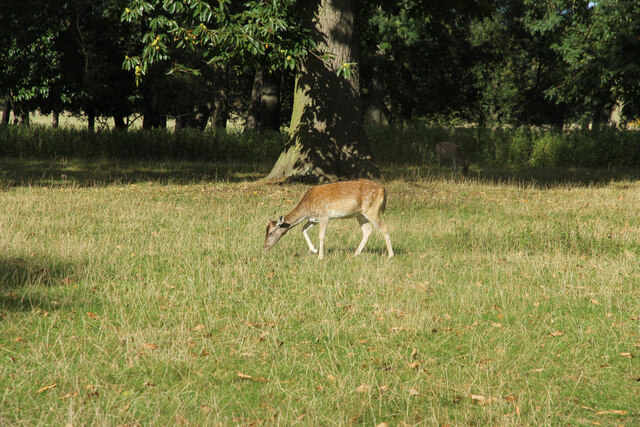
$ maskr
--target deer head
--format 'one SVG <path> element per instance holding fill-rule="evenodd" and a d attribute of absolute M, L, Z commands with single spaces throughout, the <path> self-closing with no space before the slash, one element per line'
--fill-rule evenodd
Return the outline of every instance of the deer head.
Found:
<path fill-rule="evenodd" d="M 284 216 L 280 216 L 277 220 L 270 219 L 266 229 L 266 235 L 264 244 L 263 249 L 267 250 L 273 247 L 284 234 L 290 229 L 290 225 L 284 221 Z"/>

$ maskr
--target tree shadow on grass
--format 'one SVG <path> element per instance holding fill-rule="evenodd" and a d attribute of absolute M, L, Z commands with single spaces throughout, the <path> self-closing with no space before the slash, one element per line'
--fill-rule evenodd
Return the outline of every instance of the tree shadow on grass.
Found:
<path fill-rule="evenodd" d="M 155 161 L 88 160 L 46 160 L 0 159 L 0 188 L 23 186 L 45 187 L 66 186 L 92 187 L 145 182 L 184 184 L 208 182 L 231 182 L 252 181 L 264 177 L 269 170 L 271 164 L 239 163 L 216 163 L 169 161 L 165 162 Z"/>
<path fill-rule="evenodd" d="M 640 169 L 598 169 L 576 168 L 525 168 L 517 170 L 497 169 L 478 167 L 472 167 L 465 179 L 461 174 L 455 175 L 451 168 L 439 168 L 431 166 L 401 165 L 394 165 L 383 168 L 385 178 L 391 180 L 395 179 L 414 180 L 434 179 L 475 180 L 483 183 L 515 185 L 534 185 L 541 188 L 551 188 L 567 186 L 585 186 L 609 184 L 615 182 L 636 181 L 640 180 Z"/>
<path fill-rule="evenodd" d="M 0 311 L 25 311 L 38 307 L 49 310 L 58 308 L 45 297 L 39 296 L 37 292 L 29 292 L 26 298 L 24 290 L 68 285 L 74 282 L 75 269 L 73 264 L 36 258 L 29 259 L 12 257 L 0 255 Z"/>

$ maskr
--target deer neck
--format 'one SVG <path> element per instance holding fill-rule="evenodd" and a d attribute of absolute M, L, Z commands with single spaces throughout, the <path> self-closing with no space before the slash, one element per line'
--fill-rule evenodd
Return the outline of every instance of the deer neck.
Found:
<path fill-rule="evenodd" d="M 306 209 L 304 209 L 299 203 L 293 210 L 284 217 L 286 223 L 290 224 L 290 228 L 295 226 L 309 217 Z"/>

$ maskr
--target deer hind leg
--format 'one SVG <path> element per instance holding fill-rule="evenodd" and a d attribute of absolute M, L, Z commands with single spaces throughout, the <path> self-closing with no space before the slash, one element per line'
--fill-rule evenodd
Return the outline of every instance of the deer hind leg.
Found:
<path fill-rule="evenodd" d="M 311 221 L 308 221 L 304 226 L 302 230 L 303 235 L 309 248 L 312 253 L 316 254 L 319 252 L 318 251 L 314 246 L 308 234 L 308 230 L 310 230 L 314 225 L 315 227 L 316 223 Z"/>
<path fill-rule="evenodd" d="M 388 232 L 388 228 L 382 217 L 379 213 L 375 212 L 369 212 L 369 215 L 365 215 L 366 219 L 371 223 L 380 231 L 384 238 L 389 258 L 394 256 L 394 252 L 392 248 L 390 237 Z"/>
<path fill-rule="evenodd" d="M 357 219 L 362 229 L 363 235 L 362 239 L 354 255 L 359 255 L 362 251 L 368 240 L 372 232 L 372 225 L 370 221 L 363 215 L 358 215 Z"/>
<path fill-rule="evenodd" d="M 319 222 L 319 245 L 318 258 L 321 259 L 323 258 L 324 248 L 324 239 L 325 237 L 328 224 L 328 218 L 321 218 Z"/>
<path fill-rule="evenodd" d="M 453 160 L 453 169 L 454 173 L 457 173 L 457 160 L 455 156 L 454 156 L 452 160 Z"/>
<path fill-rule="evenodd" d="M 388 253 L 388 257 L 390 258 L 394 256 L 394 253 L 392 247 L 391 242 L 386 223 L 380 217 L 380 224 L 379 228 L 384 238 Z"/>

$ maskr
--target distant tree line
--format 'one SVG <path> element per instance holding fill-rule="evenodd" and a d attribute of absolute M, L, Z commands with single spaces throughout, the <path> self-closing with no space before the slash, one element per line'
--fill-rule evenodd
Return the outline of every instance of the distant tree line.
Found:
<path fill-rule="evenodd" d="M 289 125 L 293 105 L 294 73 L 320 42 L 310 33 L 299 1 L 231 1 L 54 0 L 47 1 L 24 0 L 5 2 L 0 11 L 0 92 L 3 108 L 2 123 L 9 123 L 11 110 L 17 122 L 28 124 L 29 112 L 53 113 L 53 127 L 62 111 L 85 116 L 91 130 L 99 120 L 111 120 L 116 129 L 126 129 L 137 116 L 145 128 L 166 127 L 168 117 L 174 119 L 176 128 L 225 127 L 230 115 L 241 118 L 247 129 L 264 130 Z M 457 120 L 490 125 L 529 125 L 604 124 L 615 110 L 623 123 L 640 117 L 640 3 L 635 0 L 569 1 L 499 0 L 403 0 L 375 2 L 363 0 L 355 4 L 359 62 L 338 64 L 336 73 L 356 78 L 365 117 L 373 125 L 424 118 L 432 120 Z M 330 60 L 332 52 L 325 51 L 323 60 Z"/>

